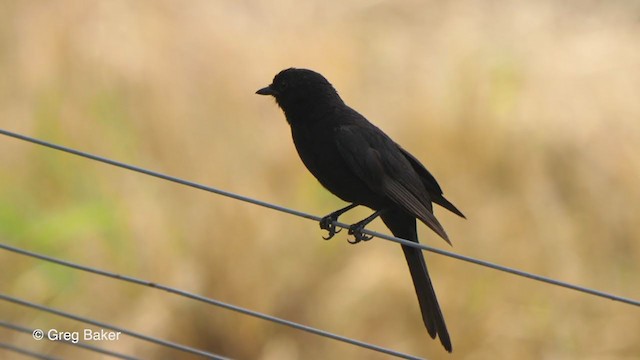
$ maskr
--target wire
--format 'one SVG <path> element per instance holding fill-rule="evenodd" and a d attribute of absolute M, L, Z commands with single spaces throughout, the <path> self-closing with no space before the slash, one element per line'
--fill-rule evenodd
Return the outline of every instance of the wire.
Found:
<path fill-rule="evenodd" d="M 86 344 L 79 342 L 75 342 L 75 343 L 70 340 L 61 340 L 60 342 L 70 345 L 86 349 L 92 351 L 104 354 L 109 356 L 127 360 L 138 360 L 138 358 L 133 357 L 119 353 L 107 350 L 94 346 Z M 15 324 L 10 323 L 0 320 L 0 327 L 4 327 L 12 330 L 32 335 L 36 329 L 32 329 Z"/>
<path fill-rule="evenodd" d="M 0 300 L 3 300 L 24 306 L 36 309 L 92 325 L 105 329 L 116 331 L 139 339 L 174 349 L 217 360 L 227 360 L 227 358 L 208 352 L 168 341 L 145 335 L 122 328 L 66 312 L 24 300 L 0 293 Z"/>
<path fill-rule="evenodd" d="M 4 349 L 18 353 L 23 355 L 32 357 L 37 359 L 48 360 L 57 360 L 60 358 L 53 357 L 43 354 L 28 350 L 24 349 L 2 342 L 0 342 L 0 348 L 4 348 Z"/>
<path fill-rule="evenodd" d="M 320 222 L 321 217 L 277 205 L 197 183 L 157 172 L 74 149 L 2 129 L 0 129 L 0 134 L 72 154 L 126 169 L 199 189 L 282 212 Z M 385 234 L 365 229 L 363 233 L 404 245 L 428 251 L 478 265 L 520 276 L 534 280 L 558 286 L 600 297 L 640 307 L 640 301 L 581 286 L 539 275 L 481 260 L 428 246 Z M 336 221 L 332 224 L 342 228 L 349 228 L 350 225 Z"/>
<path fill-rule="evenodd" d="M 300 330 L 371 350 L 406 359 L 421 359 L 417 357 L 350 338 L 335 334 L 322 330 L 251 310 L 199 295 L 171 287 L 125 275 L 121 275 L 95 268 L 74 263 L 29 251 L 5 244 L 0 243 L 0 249 L 4 249 L 16 253 L 80 270 L 124 281 L 165 291 L 173 294 L 227 309 L 236 312 L 294 328 Z M 0 298 L 7 296 L 0 294 Z"/>

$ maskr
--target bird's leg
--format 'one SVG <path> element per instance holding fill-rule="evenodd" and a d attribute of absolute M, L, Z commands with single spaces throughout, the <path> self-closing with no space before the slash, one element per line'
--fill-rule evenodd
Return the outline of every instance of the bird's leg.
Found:
<path fill-rule="evenodd" d="M 350 226 L 348 234 L 350 235 L 354 235 L 354 240 L 347 240 L 349 243 L 354 244 L 358 243 L 361 241 L 367 241 L 374 237 L 373 236 L 364 234 L 363 231 L 365 226 L 381 215 L 385 210 L 376 210 L 373 214 L 366 218 Z"/>
<path fill-rule="evenodd" d="M 328 230 L 328 236 L 324 237 L 323 235 L 323 239 L 327 240 L 331 239 L 335 234 L 341 231 L 341 229 L 336 229 L 334 222 L 337 221 L 339 216 L 348 211 L 354 208 L 359 205 L 354 203 L 341 209 L 337 210 L 326 216 L 321 219 L 319 223 L 321 230 Z"/>

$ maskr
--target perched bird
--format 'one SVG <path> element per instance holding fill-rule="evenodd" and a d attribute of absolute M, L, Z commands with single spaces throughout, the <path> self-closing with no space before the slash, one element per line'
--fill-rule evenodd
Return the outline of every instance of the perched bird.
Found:
<path fill-rule="evenodd" d="M 283 112 L 290 126 L 294 143 L 300 157 L 307 168 L 325 188 L 351 205 L 325 216 L 320 223 L 320 227 L 328 231 L 328 240 L 337 232 L 334 223 L 340 215 L 357 206 L 362 205 L 375 210 L 374 214 L 349 227 L 349 233 L 355 237 L 354 243 L 371 238 L 362 233 L 365 226 L 379 216 L 394 235 L 418 243 L 416 224 L 417 218 L 450 244 L 447 234 L 434 215 L 432 203 L 437 204 L 464 218 L 463 214 L 443 196 L 442 190 L 433 176 L 418 160 L 360 114 L 345 104 L 332 85 L 319 73 L 306 69 L 288 68 L 277 74 L 270 85 L 257 91 L 261 95 L 272 95 Z M 437 337 L 448 352 L 452 351 L 451 342 L 421 250 L 402 245 L 416 291 L 424 323 L 431 337 Z"/>

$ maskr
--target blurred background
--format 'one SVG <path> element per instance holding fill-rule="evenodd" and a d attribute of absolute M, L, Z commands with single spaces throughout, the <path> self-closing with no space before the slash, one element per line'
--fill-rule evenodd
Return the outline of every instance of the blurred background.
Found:
<path fill-rule="evenodd" d="M 640 5 L 638 1 L 509 2 L 487 1 L 204 1 L 25 1 L 0 1 L 0 127 L 313 214 L 324 215 L 344 205 L 318 184 L 298 160 L 284 116 L 271 99 L 253 94 L 284 67 L 307 67 L 323 73 L 349 103 L 421 160 L 439 180 L 447 197 L 469 217 L 466 221 L 438 208 L 435 212 L 453 240 L 455 252 L 636 299 L 640 298 L 640 100 Z M 637 359 L 640 355 L 640 309 L 427 253 L 426 257 L 455 347 L 451 356 L 429 338 L 423 326 L 410 277 L 399 245 L 380 240 L 349 246 L 344 231 L 326 243 L 316 223 L 0 136 L 0 242 L 167 285 L 429 359 Z M 174 296 L 0 251 L 0 292 L 237 359 L 382 359 L 386 356 Z M 35 328 L 75 331 L 87 326 L 0 301 L 0 319 Z M 35 342 L 29 335 L 0 329 L 0 340 L 60 357 L 89 358 L 98 356 L 57 342 Z M 147 358 L 189 358 L 182 354 L 124 336 L 120 341 L 95 345 Z M 423 225 L 419 233 L 424 244 L 450 249 Z M 370 213 L 361 208 L 340 219 L 352 223 Z M 370 227 L 387 232 L 378 220 Z M 0 350 L 1 358 L 17 356 Z"/>

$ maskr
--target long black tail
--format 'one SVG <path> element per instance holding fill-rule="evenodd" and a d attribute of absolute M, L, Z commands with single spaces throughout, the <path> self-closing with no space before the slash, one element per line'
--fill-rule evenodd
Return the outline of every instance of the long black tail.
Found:
<path fill-rule="evenodd" d="M 443 315 L 439 306 L 433 286 L 427 270 L 426 264 L 421 250 L 406 246 L 402 246 L 407 261 L 414 285 L 420 306 L 424 323 L 430 336 L 435 340 L 436 334 L 439 338 L 441 343 L 448 352 L 452 351 L 451 341 L 446 326 Z M 399 210 L 395 210 L 382 213 L 381 218 L 395 236 L 416 242 L 418 241 L 415 218 Z"/>

